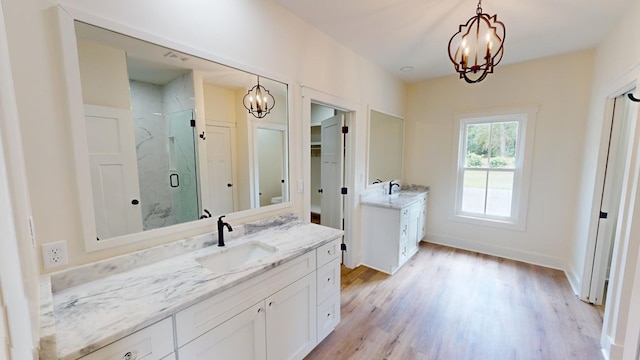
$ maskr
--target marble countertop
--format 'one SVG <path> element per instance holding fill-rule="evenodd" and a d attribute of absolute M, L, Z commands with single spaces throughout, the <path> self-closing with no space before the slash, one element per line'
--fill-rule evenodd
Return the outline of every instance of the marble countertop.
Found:
<path fill-rule="evenodd" d="M 343 231 L 312 224 L 305 224 L 297 220 L 273 222 L 256 228 L 243 227 L 235 238 L 228 237 L 227 248 L 247 242 L 258 241 L 276 247 L 278 251 L 257 262 L 224 274 L 214 274 L 197 262 L 197 258 L 222 250 L 216 246 L 212 246 L 211 234 L 205 240 L 199 239 L 198 249 L 136 267 L 129 257 L 141 258 L 140 254 L 128 254 L 117 260 L 121 263 L 131 263 L 127 269 L 118 269 L 112 259 L 104 264 L 84 266 L 76 270 L 76 274 L 66 270 L 63 274 L 44 275 L 41 279 L 42 298 L 41 303 L 41 359 L 75 359 L 210 297 L 319 247 L 342 235 Z M 68 279 L 86 273 L 93 268 L 99 275 L 81 284 Z M 155 253 L 167 253 L 167 249 L 157 248 Z M 114 274 L 104 273 L 111 267 Z M 164 246 L 176 248 L 176 244 L 168 244 Z M 190 247 L 180 243 L 179 248 Z"/>
<path fill-rule="evenodd" d="M 361 196 L 360 204 L 397 209 L 401 209 L 418 201 L 423 196 L 428 193 L 428 187 L 416 188 L 415 187 L 408 190 L 403 189 L 391 195 L 379 192 L 371 193 Z"/>

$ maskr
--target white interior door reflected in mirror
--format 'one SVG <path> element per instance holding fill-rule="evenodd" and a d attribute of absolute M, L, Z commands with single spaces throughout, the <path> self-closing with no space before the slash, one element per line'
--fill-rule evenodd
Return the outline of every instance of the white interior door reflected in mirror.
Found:
<path fill-rule="evenodd" d="M 254 161 L 256 161 L 254 176 L 254 187 L 255 187 L 253 200 L 256 206 L 260 207 L 274 204 L 278 204 L 288 200 L 285 198 L 287 182 L 287 172 L 284 166 L 286 157 L 286 129 L 283 125 L 277 124 L 257 123 L 254 127 Z M 283 159 L 283 161 L 272 161 L 275 159 Z"/>
<path fill-rule="evenodd" d="M 113 108 L 100 106 L 86 105 L 85 110 L 86 131 L 93 193 L 96 228 L 96 235 L 98 239 L 103 239 L 127 234 L 142 231 L 143 227 L 142 215 L 139 203 L 140 195 L 136 157 L 136 151 L 131 110 Z"/>
<path fill-rule="evenodd" d="M 212 214 L 219 215 L 231 213 L 236 210 L 235 200 L 234 173 L 234 152 L 235 142 L 234 128 L 227 126 L 219 126 L 207 125 L 206 137 L 207 149 L 207 157 L 209 180 L 209 189 L 211 209 Z"/>

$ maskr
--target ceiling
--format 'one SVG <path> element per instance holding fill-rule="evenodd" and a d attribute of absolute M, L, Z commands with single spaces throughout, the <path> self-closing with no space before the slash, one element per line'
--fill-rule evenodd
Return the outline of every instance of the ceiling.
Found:
<path fill-rule="evenodd" d="M 307 22 L 405 82 L 415 82 L 455 73 L 448 56 L 447 47 L 450 38 L 462 24 L 475 14 L 477 0 L 274 0 Z M 498 66 L 587 49 L 594 48 L 633 0 L 485 0 L 482 4 L 483 12 L 492 15 L 497 14 L 497 19 L 505 24 L 506 29 L 504 58 Z M 414 67 L 412 71 L 399 70 L 408 66 Z"/>

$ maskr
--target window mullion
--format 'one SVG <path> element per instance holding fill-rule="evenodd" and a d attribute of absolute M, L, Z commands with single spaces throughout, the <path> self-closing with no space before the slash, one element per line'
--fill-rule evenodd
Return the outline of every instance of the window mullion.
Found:
<path fill-rule="evenodd" d="M 491 172 L 487 169 L 486 168 L 485 184 L 484 203 L 483 214 L 486 215 L 487 213 L 487 206 L 488 194 L 488 190 L 489 172 Z"/>

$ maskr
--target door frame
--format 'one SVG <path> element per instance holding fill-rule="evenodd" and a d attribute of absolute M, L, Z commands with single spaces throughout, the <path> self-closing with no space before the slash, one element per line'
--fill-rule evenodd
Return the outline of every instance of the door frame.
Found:
<path fill-rule="evenodd" d="M 638 251 L 640 247 L 640 211 L 634 211 L 634 204 L 640 200 L 640 193 L 637 193 L 640 170 L 640 127 L 637 122 L 640 117 L 638 108 L 632 110 L 630 118 L 629 152 L 625 171 L 617 224 L 619 231 L 616 236 L 613 252 L 610 277 L 600 342 L 604 353 L 611 358 L 620 358 L 624 350 L 627 322 L 631 307 L 630 302 L 636 264 L 640 259 Z M 607 151 L 611 127 L 613 102 L 615 98 L 633 89 L 640 89 L 640 63 L 609 84 L 605 90 L 596 95 L 603 99 L 603 121 L 601 122 L 600 143 L 588 211 L 585 256 L 580 279 L 570 278 L 575 291 L 582 300 L 586 301 L 589 293 L 589 285 L 595 253 L 596 236 L 605 174 Z"/>
<path fill-rule="evenodd" d="M 632 124 L 631 120 L 633 108 L 625 93 L 622 94 L 607 100 L 606 116 L 611 118 L 605 131 L 609 139 L 606 145 L 604 173 L 602 175 L 602 187 L 599 210 L 603 212 L 603 206 L 607 214 L 607 224 L 598 216 L 595 232 L 595 240 L 593 249 L 593 260 L 590 267 L 591 276 L 584 287 L 587 292 L 584 300 L 597 305 L 601 305 L 606 291 L 605 278 L 606 268 L 613 255 L 612 248 L 615 244 L 616 238 L 610 239 L 608 235 L 616 233 L 618 213 L 620 201 L 623 195 L 622 183 L 618 192 L 612 192 L 609 187 L 617 175 L 623 180 L 629 166 L 625 158 L 631 153 L 629 147 L 630 138 L 623 135 Z M 601 238 L 601 232 L 607 233 L 605 238 Z M 620 163 L 620 157 L 625 157 L 624 163 Z M 585 283 L 587 279 L 585 272 Z M 621 99 L 619 104 L 617 99 Z M 614 219 L 610 219 L 613 214 Z"/>
<path fill-rule="evenodd" d="M 355 225 L 359 223 L 359 195 L 364 189 L 364 173 L 366 158 L 363 148 L 364 142 L 363 136 L 366 125 L 366 116 L 363 105 L 353 101 L 329 94 L 313 88 L 301 85 L 302 101 L 302 129 L 302 143 L 303 149 L 310 149 L 311 103 L 315 103 L 345 112 L 345 122 L 349 128 L 345 141 L 346 150 L 344 161 L 344 185 L 349 189 L 343 200 L 344 215 L 344 243 L 348 247 L 343 257 L 344 265 L 349 268 L 354 268 L 361 263 L 361 248 L 359 240 L 359 230 Z M 302 157 L 303 164 L 302 168 L 304 189 L 302 218 L 303 222 L 310 222 L 311 172 L 310 158 L 308 154 Z"/>

